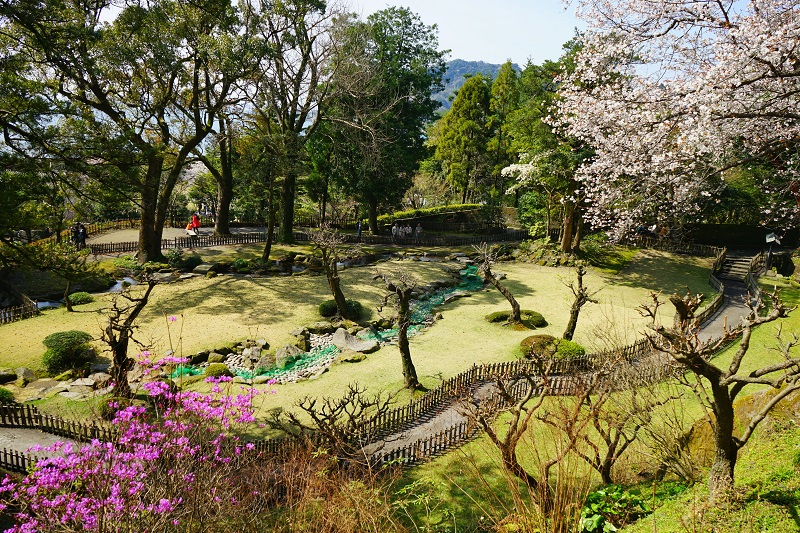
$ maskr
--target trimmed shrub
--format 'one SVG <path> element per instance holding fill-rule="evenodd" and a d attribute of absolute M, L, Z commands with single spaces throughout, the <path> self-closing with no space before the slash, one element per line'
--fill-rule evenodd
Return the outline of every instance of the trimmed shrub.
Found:
<path fill-rule="evenodd" d="M 337 308 L 335 300 L 331 299 L 323 302 L 319 305 L 319 312 L 322 317 L 330 317 L 336 315 L 338 309 Z M 355 300 L 346 300 L 346 306 L 348 314 L 353 318 L 356 318 L 362 315 L 364 311 L 362 304 Z"/>
<path fill-rule="evenodd" d="M 440 206 L 429 208 L 408 210 L 395 212 L 391 214 L 380 215 L 377 219 L 379 224 L 390 224 L 399 219 L 414 218 L 439 214 L 464 211 L 471 211 L 485 208 L 484 204 L 454 204 L 452 205 Z"/>
<path fill-rule="evenodd" d="M 547 326 L 547 322 L 541 313 L 530 310 L 521 310 L 520 314 L 522 322 L 531 327 L 539 328 Z M 505 311 L 499 311 L 491 313 L 485 316 L 486 321 L 493 323 L 507 322 L 512 311 L 507 310 Z"/>
<path fill-rule="evenodd" d="M 165 256 L 169 265 L 174 268 L 185 271 L 191 271 L 197 266 L 202 263 L 202 258 L 195 254 L 184 256 L 184 250 L 180 249 L 174 249 L 167 252 Z"/>
<path fill-rule="evenodd" d="M 233 373 L 229 369 L 224 363 L 212 363 L 206 368 L 205 372 L 205 376 L 210 377 L 220 377 L 222 376 L 233 377 Z"/>
<path fill-rule="evenodd" d="M 561 339 L 557 339 L 550 335 L 533 335 L 522 340 L 520 344 L 526 357 L 532 353 L 538 354 L 547 357 L 553 357 L 557 359 L 572 359 L 586 354 L 585 349 L 580 345 L 572 341 Z"/>
<path fill-rule="evenodd" d="M 0 405 L 11 405 L 16 403 L 13 392 L 3 387 L 0 387 Z"/>
<path fill-rule="evenodd" d="M 75 330 L 50 334 L 43 340 L 43 344 L 48 348 L 42 359 L 42 363 L 50 375 L 58 374 L 67 370 L 78 368 L 94 359 L 94 354 L 89 344 L 92 338 L 87 332 Z"/>
<path fill-rule="evenodd" d="M 69 295 L 69 299 L 72 305 L 78 305 L 87 304 L 94 301 L 94 297 L 87 292 L 76 292 Z"/>

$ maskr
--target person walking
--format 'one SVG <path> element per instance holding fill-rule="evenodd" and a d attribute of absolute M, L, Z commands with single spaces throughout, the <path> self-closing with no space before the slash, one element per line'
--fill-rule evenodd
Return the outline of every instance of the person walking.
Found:
<path fill-rule="evenodd" d="M 86 242 L 88 235 L 88 233 L 86 228 L 81 222 L 78 226 L 78 249 L 82 249 L 86 247 Z"/>
<path fill-rule="evenodd" d="M 415 229 L 415 243 L 418 244 L 420 243 L 422 232 L 422 228 L 421 223 L 418 223 Z"/>
<path fill-rule="evenodd" d="M 395 244 L 397 243 L 399 236 L 399 229 L 398 224 L 399 223 L 395 222 L 391 229 L 392 235 L 392 243 Z"/>
<path fill-rule="evenodd" d="M 362 231 L 362 221 L 358 220 L 356 227 L 357 231 L 357 242 L 361 243 Z"/>
<path fill-rule="evenodd" d="M 199 236 L 199 230 L 201 226 L 201 221 L 198 213 L 194 213 L 192 216 L 191 221 L 191 226 L 195 233 L 195 236 Z"/>

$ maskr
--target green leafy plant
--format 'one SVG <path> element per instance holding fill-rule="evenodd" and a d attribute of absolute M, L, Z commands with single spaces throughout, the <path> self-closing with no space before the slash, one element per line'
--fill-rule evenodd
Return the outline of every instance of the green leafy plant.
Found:
<path fill-rule="evenodd" d="M 212 363 L 207 367 L 205 371 L 205 375 L 211 377 L 219 377 L 223 376 L 232 377 L 233 373 L 229 369 L 224 363 Z"/>
<path fill-rule="evenodd" d="M 92 339 L 91 335 L 85 332 L 76 330 L 52 333 L 43 339 L 43 343 L 47 349 L 42 359 L 42 363 L 49 374 L 54 375 L 72 369 L 77 369 L 89 362 L 95 357 L 89 343 Z"/>
<path fill-rule="evenodd" d="M 337 310 L 336 302 L 332 299 L 322 302 L 319 306 L 319 312 L 321 316 L 326 317 L 336 316 Z M 362 304 L 355 300 L 346 300 L 346 305 L 348 310 L 348 314 L 352 317 L 358 317 L 362 315 L 364 311 Z"/>
<path fill-rule="evenodd" d="M 575 342 L 563 339 L 558 339 L 550 335 L 542 334 L 527 337 L 522 340 L 520 344 L 525 355 L 533 353 L 547 357 L 552 357 L 558 359 L 569 359 L 578 357 L 585 355 L 586 351 L 584 347 Z"/>
<path fill-rule="evenodd" d="M 443 213 L 478 210 L 485 207 L 480 204 L 455 204 L 422 209 L 414 209 L 382 215 L 377 218 L 378 222 L 382 224 L 390 224 L 399 219 L 414 218 L 439 214 Z"/>
<path fill-rule="evenodd" d="M 528 326 L 538 328 L 547 326 L 547 322 L 541 313 L 530 310 L 521 310 L 520 314 L 523 322 Z M 511 311 L 504 310 L 491 313 L 486 315 L 485 318 L 488 322 L 494 323 L 507 321 Z"/>
<path fill-rule="evenodd" d="M 76 292 L 69 295 L 70 302 L 74 305 L 79 305 L 86 304 L 90 303 L 94 301 L 94 297 L 87 292 Z"/>
<path fill-rule="evenodd" d="M 11 405 L 16 403 L 15 398 L 13 392 L 3 387 L 0 387 L 0 405 Z"/>
<path fill-rule="evenodd" d="M 637 491 L 627 491 L 617 485 L 610 485 L 588 495 L 581 516 L 581 532 L 586 533 L 604 533 L 616 531 L 620 528 L 633 522 L 651 512 L 646 502 Z"/>

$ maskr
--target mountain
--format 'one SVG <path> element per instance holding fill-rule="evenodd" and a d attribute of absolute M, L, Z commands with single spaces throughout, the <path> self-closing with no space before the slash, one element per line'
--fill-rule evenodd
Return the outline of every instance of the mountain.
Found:
<path fill-rule="evenodd" d="M 455 59 L 446 63 L 446 70 L 443 78 L 443 82 L 445 86 L 443 90 L 432 95 L 433 99 L 441 103 L 440 112 L 444 113 L 450 108 L 452 101 L 456 93 L 464 83 L 466 79 L 465 76 L 474 75 L 479 73 L 487 77 L 494 79 L 499 71 L 501 64 L 492 64 L 481 61 L 467 61 L 459 59 Z M 516 63 L 512 66 L 518 71 L 522 70 Z"/>

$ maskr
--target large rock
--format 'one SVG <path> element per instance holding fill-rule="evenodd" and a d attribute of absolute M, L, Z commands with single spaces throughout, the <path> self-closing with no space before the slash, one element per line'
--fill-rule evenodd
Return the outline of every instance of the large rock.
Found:
<path fill-rule="evenodd" d="M 336 329 L 330 322 L 326 321 L 321 321 L 310 325 L 307 328 L 310 333 L 319 334 L 324 334 L 333 333 Z"/>
<path fill-rule="evenodd" d="M 455 300 L 462 298 L 471 297 L 471 293 L 464 291 L 456 291 L 444 297 L 443 303 L 448 303 Z"/>
<path fill-rule="evenodd" d="M 225 361 L 226 357 L 226 356 L 216 352 L 213 352 L 208 355 L 207 361 L 209 364 L 216 363 L 221 363 Z"/>
<path fill-rule="evenodd" d="M 295 361 L 301 358 L 305 354 L 297 346 L 291 345 L 287 345 L 278 349 L 276 353 L 276 365 L 280 368 L 285 368 Z"/>
<path fill-rule="evenodd" d="M 362 353 L 356 352 L 349 350 L 345 350 L 339 354 L 336 358 L 334 362 L 337 363 L 357 363 L 366 360 L 366 355 Z"/>
<path fill-rule="evenodd" d="M 12 369 L 6 368 L 2 368 L 0 371 L 0 384 L 4 384 L 8 383 L 17 379 L 17 373 Z"/>
<path fill-rule="evenodd" d="M 364 340 L 349 334 L 344 328 L 338 328 L 334 334 L 332 341 L 333 344 L 342 351 L 349 350 L 362 353 L 371 353 L 375 351 L 379 348 L 379 343 L 375 340 Z"/>
<path fill-rule="evenodd" d="M 24 367 L 19 368 L 15 369 L 16 381 L 16 385 L 20 387 L 24 387 L 37 379 L 36 375 L 30 368 Z"/>

